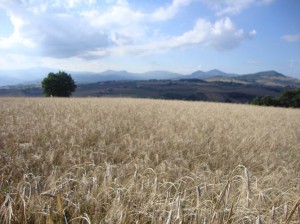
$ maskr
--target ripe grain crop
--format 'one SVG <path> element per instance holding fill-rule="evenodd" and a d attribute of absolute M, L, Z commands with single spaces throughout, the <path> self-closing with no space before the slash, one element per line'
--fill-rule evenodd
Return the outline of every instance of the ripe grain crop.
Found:
<path fill-rule="evenodd" d="M 120 98 L 116 99 L 104 98 L 0 98 L 0 223 L 176 223 L 299 223 L 300 171 L 300 110 L 216 103 L 172 101 Z"/>

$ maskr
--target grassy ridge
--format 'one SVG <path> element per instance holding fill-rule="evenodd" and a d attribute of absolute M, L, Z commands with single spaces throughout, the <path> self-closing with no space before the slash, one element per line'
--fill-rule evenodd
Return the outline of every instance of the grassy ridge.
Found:
<path fill-rule="evenodd" d="M 244 105 L 156 100 L 89 98 L 82 99 L 30 98 L 1 98 L 0 103 L 0 194 L 0 221 L 4 223 L 10 220 L 19 223 L 60 223 L 228 223 L 282 223 L 291 214 L 290 219 L 296 222 L 299 218 L 292 208 L 299 196 L 300 188 L 300 111 L 293 109 L 269 108 Z"/>

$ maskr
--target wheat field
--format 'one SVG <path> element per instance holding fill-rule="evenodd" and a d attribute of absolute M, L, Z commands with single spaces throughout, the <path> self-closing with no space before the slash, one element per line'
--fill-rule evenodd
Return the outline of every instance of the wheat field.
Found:
<path fill-rule="evenodd" d="M 234 223 L 300 223 L 300 109 L 291 109 L 202 102 L 165 101 L 161 100 L 118 98 L 0 98 L 0 223 L 7 223 L 121 223 L 205 223 L 209 224 Z"/>

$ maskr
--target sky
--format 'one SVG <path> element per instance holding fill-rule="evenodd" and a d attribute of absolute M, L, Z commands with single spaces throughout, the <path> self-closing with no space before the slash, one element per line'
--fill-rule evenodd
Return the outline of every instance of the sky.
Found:
<path fill-rule="evenodd" d="M 294 0 L 120 0 L 0 0 L 0 70 L 40 67 L 71 71 L 78 71 L 101 72 L 109 69 L 116 70 L 126 70 L 130 72 L 144 72 L 154 70 L 164 70 L 186 74 L 199 70 L 207 71 L 213 69 L 217 69 L 230 73 L 244 74 L 270 70 L 275 70 L 289 76 L 300 78 L 300 0 Z"/>

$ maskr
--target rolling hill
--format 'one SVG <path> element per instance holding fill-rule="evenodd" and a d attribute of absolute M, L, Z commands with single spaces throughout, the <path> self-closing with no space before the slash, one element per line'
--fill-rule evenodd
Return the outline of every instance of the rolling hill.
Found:
<path fill-rule="evenodd" d="M 178 73 L 166 71 L 152 71 L 141 73 L 135 73 L 124 71 L 107 70 L 103 72 L 76 72 L 66 71 L 71 74 L 76 83 L 81 84 L 93 83 L 105 81 L 111 81 L 140 80 L 163 79 L 175 79 L 184 76 Z M 45 76 L 51 71 L 51 69 L 45 68 L 31 68 L 33 69 L 13 70 L 0 70 L 0 86 L 16 85 L 33 84 L 40 83 Z"/>
<path fill-rule="evenodd" d="M 284 87 L 291 86 L 300 86 L 300 80 L 298 80 L 294 78 L 289 77 L 275 71 L 264 71 L 266 72 L 261 72 L 252 74 L 244 75 L 236 77 L 234 78 L 237 80 L 243 81 L 252 84 L 264 85 L 271 86 L 280 86 Z"/>
<path fill-rule="evenodd" d="M 300 86 L 300 80 L 286 76 L 275 71 L 265 71 L 251 74 L 239 75 L 225 72 L 215 69 L 206 72 L 199 70 L 187 75 L 166 71 L 152 71 L 141 73 L 136 73 L 125 71 L 108 70 L 103 72 L 74 72 L 66 71 L 71 74 L 77 84 L 84 84 L 108 81 L 118 81 L 141 80 L 165 80 L 196 79 L 200 79 L 211 82 L 227 82 L 245 84 L 270 86 L 291 87 Z M 15 85 L 39 84 L 44 77 L 52 70 L 50 68 L 35 68 L 19 70 L 0 70 L 0 86 Z"/>
<path fill-rule="evenodd" d="M 184 78 L 185 79 L 205 79 L 215 77 L 231 77 L 238 76 L 235 74 L 225 73 L 225 72 L 215 69 L 205 72 L 200 70 L 194 72 L 189 75 L 185 75 Z"/>
<path fill-rule="evenodd" d="M 212 82 L 230 82 L 243 84 L 248 85 L 253 85 L 272 86 L 283 87 L 287 88 L 300 87 L 300 80 L 287 76 L 284 75 L 275 71 L 265 71 L 261 72 L 250 74 L 236 76 L 230 77 L 220 76 L 216 76 L 205 78 L 204 80 Z"/>
<path fill-rule="evenodd" d="M 261 97 L 266 96 L 277 97 L 285 89 L 297 88 L 300 87 L 300 81 L 294 78 L 289 77 L 275 71 L 267 71 L 251 74 L 237 76 L 237 75 L 227 73 L 217 70 L 212 70 L 207 72 L 199 71 L 193 73 L 189 75 L 182 75 L 175 73 L 164 71 L 155 71 L 144 73 L 132 73 L 125 71 L 120 71 L 108 70 L 101 73 L 76 73 L 72 74 L 78 86 L 73 96 L 78 97 L 86 97 L 90 96 L 99 97 L 124 97 L 143 98 L 166 99 L 173 99 L 199 101 L 231 102 L 236 103 L 248 103 L 256 97 Z M 31 84 L 12 86 L 0 87 L 0 96 L 42 96 L 42 91 L 40 83 Z"/>

